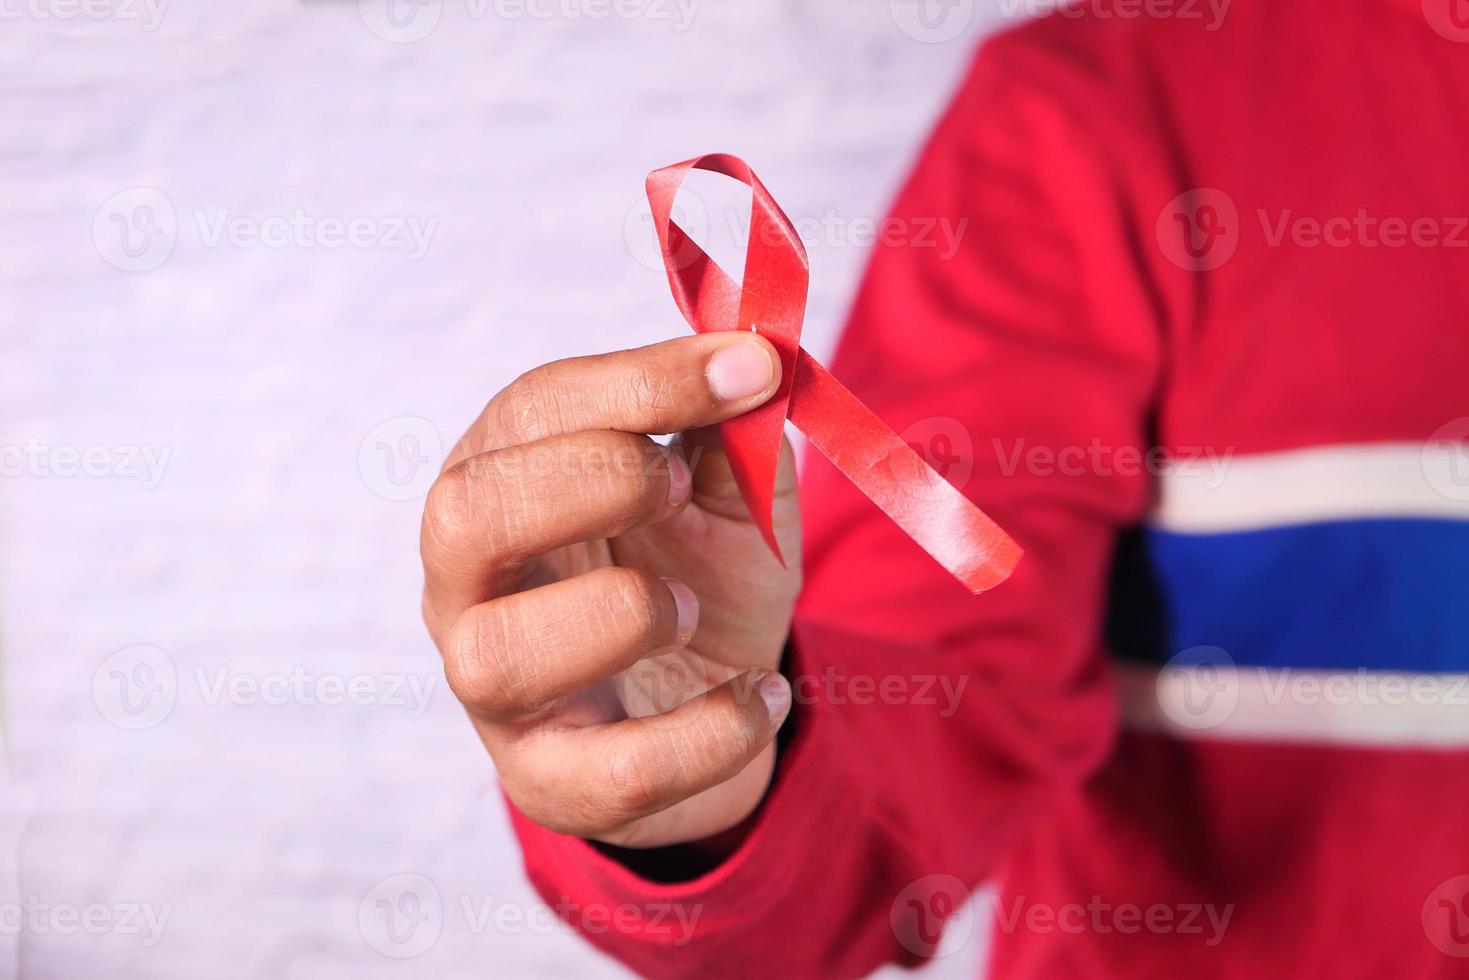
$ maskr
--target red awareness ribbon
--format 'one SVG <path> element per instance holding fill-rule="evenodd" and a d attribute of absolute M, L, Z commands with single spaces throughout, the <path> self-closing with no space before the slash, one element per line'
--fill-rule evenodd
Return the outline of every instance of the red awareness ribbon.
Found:
<path fill-rule="evenodd" d="M 779 391 L 762 406 L 721 424 L 721 435 L 744 501 L 771 550 L 784 563 L 772 526 L 774 486 L 784 422 L 788 417 L 822 453 L 935 560 L 977 595 L 1008 578 L 1023 552 L 1014 540 L 935 470 L 799 345 L 810 271 L 804 247 L 790 221 L 743 159 L 728 154 L 709 154 L 652 172 L 645 185 L 671 289 L 681 313 L 695 331 L 748 330 L 767 338 L 779 353 L 783 371 Z M 752 208 L 743 284 L 736 284 L 672 218 L 674 199 L 688 172 L 696 169 L 726 175 L 751 187 Z"/>

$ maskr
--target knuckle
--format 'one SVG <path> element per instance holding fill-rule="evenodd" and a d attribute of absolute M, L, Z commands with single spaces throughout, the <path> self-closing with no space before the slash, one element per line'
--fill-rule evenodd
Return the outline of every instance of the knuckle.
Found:
<path fill-rule="evenodd" d="M 651 428 L 660 431 L 677 427 L 674 422 L 679 404 L 677 388 L 671 377 L 646 366 L 635 368 L 628 376 L 621 394 L 637 416 L 648 421 Z"/>
<path fill-rule="evenodd" d="M 587 836 L 611 828 L 610 824 L 604 827 L 596 817 L 586 813 L 585 808 L 573 804 L 574 794 L 566 779 L 555 778 L 543 767 L 535 765 L 498 764 L 499 778 L 507 796 L 522 813 L 536 823 L 556 832 L 576 836 Z"/>
<path fill-rule="evenodd" d="M 717 697 L 709 696 L 682 734 L 681 755 L 688 760 L 689 769 L 710 778 L 752 757 L 759 746 L 759 737 L 746 712 L 741 711 L 737 705 L 723 705 L 728 710 L 717 710 L 718 702 Z"/>
<path fill-rule="evenodd" d="M 498 453 L 488 453 L 468 459 L 445 471 L 430 489 L 426 499 L 423 532 L 424 543 L 437 548 L 436 559 L 441 565 L 453 567 L 475 556 L 489 556 L 498 559 L 513 559 L 518 536 L 512 512 L 505 507 L 507 493 Z"/>
<path fill-rule="evenodd" d="M 457 465 L 440 474 L 427 494 L 423 521 L 426 540 L 451 548 L 468 539 L 474 523 L 474 510 L 467 471 L 463 465 Z"/>
<path fill-rule="evenodd" d="M 604 595 L 605 610 L 613 621 L 621 624 L 622 628 L 635 637 L 651 639 L 662 632 L 668 617 L 664 606 L 667 587 L 652 574 L 636 569 L 618 567 L 607 572 L 610 581 Z"/>
<path fill-rule="evenodd" d="M 607 502 L 610 513 L 608 536 L 613 537 L 642 523 L 662 507 L 664 498 L 655 475 L 659 451 L 653 443 L 644 436 L 605 430 L 583 435 L 581 444 L 584 460 L 581 470 L 588 478 L 586 482 L 588 493 L 595 493 Z"/>
<path fill-rule="evenodd" d="M 536 369 L 522 375 L 505 388 L 494 400 L 491 411 L 487 413 L 505 442 L 515 443 L 533 441 L 546 433 L 545 423 L 547 386 L 543 369 Z"/>
<path fill-rule="evenodd" d="M 604 754 L 601 763 L 607 786 L 603 807 L 605 815 L 615 822 L 627 822 L 661 809 L 666 805 L 665 781 L 661 772 L 651 764 L 647 755 L 631 747 L 617 747 Z"/>
<path fill-rule="evenodd" d="M 490 716 L 502 716 L 532 711 L 543 706 L 537 679 L 526 667 L 527 658 L 523 647 L 516 642 L 517 631 L 501 611 L 487 608 L 466 615 L 451 629 L 445 659 L 446 679 L 455 696 L 464 704 Z"/>
<path fill-rule="evenodd" d="M 723 726 L 722 730 L 711 732 L 707 743 L 711 748 L 719 747 L 719 759 L 710 759 L 711 763 L 721 762 L 725 759 L 743 760 L 750 757 L 760 748 L 762 741 L 758 728 L 747 711 L 739 711 L 732 725 Z"/>
<path fill-rule="evenodd" d="M 508 798 L 524 815 L 542 826 L 549 826 L 543 816 L 547 809 L 543 796 L 533 780 L 525 778 L 522 768 L 506 760 L 496 760 L 496 773 L 501 787 Z"/>
<path fill-rule="evenodd" d="M 615 803 L 591 770 L 580 764 L 569 767 L 546 759 L 543 765 L 523 758 L 516 764 L 499 766 L 501 781 L 509 798 L 531 820 L 556 832 L 574 836 L 591 837 L 614 832 L 635 819 Z"/>
<path fill-rule="evenodd" d="M 498 676 L 497 644 L 486 625 L 477 617 L 467 614 L 451 628 L 446 644 L 444 663 L 447 683 L 458 700 L 468 707 L 487 713 L 494 713 L 506 706 L 505 686 Z"/>

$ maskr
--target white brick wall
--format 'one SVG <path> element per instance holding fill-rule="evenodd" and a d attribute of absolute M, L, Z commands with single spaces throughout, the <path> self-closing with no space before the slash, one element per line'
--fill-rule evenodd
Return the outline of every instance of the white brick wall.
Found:
<path fill-rule="evenodd" d="M 844 221 L 878 216 L 986 22 L 968 0 L 924 0 L 952 18 L 920 31 L 911 0 L 618 0 L 644 16 L 591 19 L 599 0 L 557 0 L 553 17 L 515 16 L 517 0 L 425 0 L 392 34 L 385 1 L 3 0 L 0 4 L 0 318 L 5 330 L 0 369 L 0 595 L 10 768 L 0 778 L 0 978 L 326 978 L 620 975 L 620 969 L 564 930 L 476 925 L 486 902 L 533 910 L 487 760 L 448 692 L 418 617 L 417 496 L 432 467 L 411 462 L 443 451 L 492 392 L 535 362 L 646 342 L 683 332 L 636 208 L 645 171 L 704 150 L 727 149 L 748 157 L 791 215 L 810 228 L 813 289 L 807 346 L 827 352 L 866 253 Z M 410 959 L 381 935 L 374 885 L 402 872 L 426 876 L 443 900 L 437 941 Z M 982 942 L 977 937 L 931 972 L 974 976 Z M 729 251 L 722 194 L 707 192 L 710 236 Z M 358 244 L 332 247 L 330 222 L 353 222 Z M 399 224 L 428 237 L 421 256 L 398 231 Z M 357 684 L 348 704 L 330 684 Z M 168 917 L 152 938 L 146 914 Z"/>

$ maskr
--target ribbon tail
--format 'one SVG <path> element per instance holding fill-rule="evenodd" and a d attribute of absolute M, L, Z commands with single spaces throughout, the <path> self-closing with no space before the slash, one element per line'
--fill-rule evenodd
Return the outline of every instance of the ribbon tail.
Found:
<path fill-rule="evenodd" d="M 774 488 L 779 457 L 779 446 L 784 424 L 783 405 L 770 402 L 757 409 L 721 423 L 720 429 L 729 461 L 743 500 L 763 538 L 783 568 L 786 564 L 774 532 L 773 521 Z M 774 455 L 766 448 L 773 443 L 778 447 Z"/>
<path fill-rule="evenodd" d="M 825 456 L 935 560 L 977 595 L 1008 579 L 1023 553 L 1021 547 L 964 495 L 929 466 L 925 460 L 803 349 L 798 360 L 789 418 Z"/>

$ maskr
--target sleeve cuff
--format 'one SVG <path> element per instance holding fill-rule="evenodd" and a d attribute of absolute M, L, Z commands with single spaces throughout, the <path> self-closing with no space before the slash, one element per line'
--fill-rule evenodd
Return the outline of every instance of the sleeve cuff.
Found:
<path fill-rule="evenodd" d="M 753 817 L 748 833 L 733 853 L 709 872 L 687 881 L 668 883 L 649 880 L 584 840 L 560 834 L 533 823 L 510 804 L 511 819 L 524 851 L 526 872 L 544 897 L 560 910 L 603 903 L 609 909 L 630 905 L 645 908 L 675 903 L 699 908 L 697 930 L 700 937 L 728 930 L 765 914 L 790 891 L 803 865 L 803 855 L 817 839 L 827 846 L 859 809 L 855 790 L 839 779 L 838 754 L 832 747 L 831 719 L 820 703 L 799 704 L 792 719 L 799 724 L 788 746 L 781 752 L 772 786 Z M 666 932 L 653 932 L 646 916 L 630 917 L 631 932 L 617 929 L 623 939 L 667 940 Z"/>

